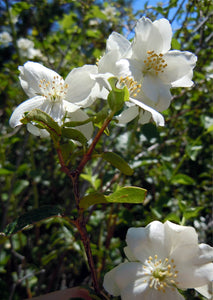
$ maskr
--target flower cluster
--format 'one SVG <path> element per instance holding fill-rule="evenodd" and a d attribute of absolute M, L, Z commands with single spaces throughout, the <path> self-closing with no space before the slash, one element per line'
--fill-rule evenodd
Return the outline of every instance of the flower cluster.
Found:
<path fill-rule="evenodd" d="M 168 221 L 163 224 L 158 221 L 154 221 L 144 228 L 129 228 L 126 238 L 127 246 L 124 251 L 128 259 L 128 261 L 121 264 L 110 271 L 105 275 L 104 282 L 104 288 L 111 294 L 115 296 L 121 295 L 121 298 L 126 300 L 139 299 L 149 300 L 152 299 L 164 299 L 181 300 L 185 298 L 177 291 L 180 289 L 194 288 L 199 292 L 208 297 L 207 287 L 212 283 L 213 277 L 213 248 L 205 244 L 198 244 L 198 238 L 194 228 L 190 227 L 177 225 Z"/>
<path fill-rule="evenodd" d="M 105 55 L 98 61 L 97 65 L 88 65 L 72 70 L 64 81 L 57 73 L 39 64 L 31 62 L 27 62 L 24 66 L 19 68 L 21 73 L 20 78 L 21 84 L 30 99 L 25 102 L 18 107 L 11 116 L 10 123 L 12 127 L 19 125 L 24 112 L 30 111 L 34 108 L 39 108 L 50 114 L 55 121 L 62 124 L 65 114 L 72 117 L 80 115 L 80 119 L 84 119 L 87 115 L 79 108 L 84 108 L 89 106 L 97 99 L 107 99 L 109 92 L 112 90 L 108 80 L 111 77 L 117 77 L 117 88 L 127 87 L 129 95 L 128 99 L 125 103 L 125 108 L 117 118 L 120 124 L 124 124 L 129 122 L 139 116 L 139 123 L 143 124 L 153 120 L 157 125 L 164 126 L 164 119 L 160 112 L 168 108 L 172 98 L 170 91 L 170 87 L 189 87 L 193 84 L 192 79 L 192 71 L 195 65 L 197 59 L 195 55 L 189 52 L 173 51 L 170 50 L 172 35 L 172 31 L 170 23 L 165 19 L 161 19 L 153 22 L 149 19 L 144 17 L 137 22 L 135 30 L 135 36 L 131 44 L 123 35 L 113 32 L 107 40 Z M 42 135 L 41 130 L 34 127 L 30 124 L 28 128 L 33 134 Z M 89 138 L 91 131 L 91 124 L 87 124 L 85 128 L 90 133 L 84 134 Z"/>

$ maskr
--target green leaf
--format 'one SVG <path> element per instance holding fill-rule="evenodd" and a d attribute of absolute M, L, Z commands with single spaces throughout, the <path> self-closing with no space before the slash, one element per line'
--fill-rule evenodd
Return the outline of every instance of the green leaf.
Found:
<path fill-rule="evenodd" d="M 23 230 L 25 227 L 33 224 L 45 219 L 50 218 L 55 216 L 59 216 L 62 214 L 62 210 L 59 208 L 55 206 L 44 206 L 26 213 L 19 217 L 13 222 L 7 225 L 7 226 L 3 232 L 4 233 L 0 233 L 4 236 L 9 236 L 18 232 L 19 231 Z"/>
<path fill-rule="evenodd" d="M 83 146 L 84 145 L 87 143 L 87 140 L 85 136 L 79 131 L 75 129 L 71 128 L 66 128 L 62 127 L 62 136 L 73 140 L 76 141 L 80 142 Z"/>
<path fill-rule="evenodd" d="M 108 95 L 108 99 L 107 100 L 111 110 L 114 112 L 121 110 L 124 104 L 124 102 L 129 100 L 129 92 L 127 87 L 125 85 L 124 87 L 120 89 L 116 87 L 116 85 L 118 80 L 116 77 L 112 77 L 108 79 L 108 80 L 112 88 L 112 89 Z"/>
<path fill-rule="evenodd" d="M 75 127 L 79 126 L 84 125 L 92 121 L 92 118 L 89 118 L 83 121 L 75 121 L 65 122 L 63 126 L 66 127 Z"/>
<path fill-rule="evenodd" d="M 107 200 L 105 195 L 100 193 L 91 193 L 91 194 L 84 197 L 80 200 L 80 205 L 79 203 L 80 208 L 86 209 L 90 206 L 96 204 L 100 204 L 107 203 Z"/>
<path fill-rule="evenodd" d="M 196 145 L 192 143 L 193 144 L 188 144 L 186 148 L 186 152 L 190 158 L 191 160 L 195 161 L 198 155 L 202 149 L 204 147 L 201 145 Z"/>
<path fill-rule="evenodd" d="M 118 203 L 130 203 L 135 204 L 142 203 L 144 200 L 146 196 L 147 190 L 137 187 L 124 187 L 122 188 L 121 188 L 115 192 L 107 196 L 103 194 L 99 193 L 93 193 L 82 198 L 79 205 L 81 209 L 86 209 L 90 206 L 95 204 Z"/>
<path fill-rule="evenodd" d="M 196 184 L 195 183 L 194 179 L 187 175 L 183 174 L 182 175 L 181 173 L 176 175 L 172 178 L 171 182 L 174 184 L 192 185 Z"/>
<path fill-rule="evenodd" d="M 61 145 L 60 147 L 62 152 L 62 156 L 63 156 L 65 162 L 67 162 L 71 157 L 72 153 L 74 149 L 74 143 L 72 141 L 68 141 L 70 142 Z"/>
<path fill-rule="evenodd" d="M 61 134 L 61 129 L 57 122 L 56 122 L 46 113 L 41 110 L 37 109 L 33 109 L 33 110 L 26 114 L 25 117 L 20 121 L 24 124 L 26 124 L 30 122 L 35 122 L 40 128 L 45 129 L 55 138 L 58 139 L 58 138 Z"/>
<path fill-rule="evenodd" d="M 213 131 L 213 124 L 209 126 L 207 130 L 207 133 L 209 133 Z"/>
<path fill-rule="evenodd" d="M 13 192 L 16 196 L 22 192 L 25 188 L 29 186 L 29 182 L 28 180 L 20 179 L 22 180 L 18 180 L 15 184 Z"/>
<path fill-rule="evenodd" d="M 4 175 L 2 176 L 10 175 L 14 173 L 14 171 L 9 170 L 5 168 L 0 168 L 0 176 Z"/>
<path fill-rule="evenodd" d="M 184 218 L 187 220 L 191 218 L 194 218 L 198 217 L 200 212 L 203 208 L 204 207 L 189 207 L 191 208 L 186 209 L 183 214 Z"/>
<path fill-rule="evenodd" d="M 122 157 L 117 154 L 116 154 L 112 152 L 104 152 L 101 156 L 103 159 L 107 161 L 126 175 L 127 175 L 131 176 L 133 173 L 134 172 Z"/>
<path fill-rule="evenodd" d="M 117 203 L 134 203 L 134 204 L 143 202 L 146 196 L 147 192 L 147 190 L 142 188 L 136 187 L 123 187 L 108 196 L 106 196 L 108 202 Z"/>
<path fill-rule="evenodd" d="M 181 48 L 181 46 L 178 40 L 173 38 L 172 41 L 171 46 L 172 44 L 172 48 L 176 50 L 180 50 Z"/>

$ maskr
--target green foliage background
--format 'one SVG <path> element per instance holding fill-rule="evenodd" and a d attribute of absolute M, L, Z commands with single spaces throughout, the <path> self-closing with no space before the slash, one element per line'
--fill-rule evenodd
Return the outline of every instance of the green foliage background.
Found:
<path fill-rule="evenodd" d="M 123 260 L 126 232 L 129 227 L 144 226 L 156 219 L 161 221 L 170 220 L 181 224 L 192 225 L 198 231 L 200 242 L 212 244 L 212 138 L 213 124 L 212 105 L 213 91 L 212 87 L 213 61 L 212 41 L 213 21 L 213 6 L 210 0 L 167 1 L 151 7 L 148 2 L 142 1 L 137 11 L 133 10 L 134 1 L 96 1 L 91 0 L 81 1 L 46 0 L 10 1 L 0 1 L 1 9 L 0 15 L 1 31 L 9 31 L 13 40 L 8 46 L 0 44 L 0 129 L 0 178 L 1 202 L 0 211 L 2 232 L 6 225 L 25 213 L 44 205 L 55 205 L 74 216 L 75 210 L 73 195 L 69 180 L 60 170 L 56 154 L 51 141 L 31 136 L 26 130 L 25 126 L 15 129 L 9 127 L 8 121 L 14 108 L 27 98 L 20 86 L 18 78 L 18 66 L 23 64 L 29 59 L 22 56 L 16 42 L 21 37 L 27 38 L 34 42 L 34 47 L 41 50 L 43 57 L 33 59 L 56 71 L 65 77 L 73 68 L 88 64 L 95 64 L 98 58 L 104 53 L 106 39 L 113 30 L 132 38 L 136 20 L 144 15 L 153 20 L 165 17 L 169 19 L 174 29 L 172 45 L 173 49 L 188 50 L 199 56 L 193 79 L 196 85 L 189 89 L 174 89 L 171 107 L 163 113 L 166 121 L 165 127 L 158 128 L 153 124 L 138 126 L 137 121 L 133 121 L 126 127 L 109 126 L 109 132 L 97 146 L 97 151 L 113 151 L 123 157 L 134 170 L 133 176 L 125 176 L 101 158 L 94 159 L 87 165 L 81 178 L 81 194 L 103 191 L 112 192 L 117 186 L 133 185 L 147 189 L 148 193 L 144 204 L 107 204 L 90 207 L 87 213 L 88 224 L 87 228 L 90 234 L 92 249 L 101 283 L 106 272 Z M 57 217 L 45 220 L 18 233 L 3 241 L 0 247 L 0 283 L 1 299 L 23 299 L 68 287 L 92 284 L 82 244 L 78 232 L 63 218 Z M 75 149 L 71 143 L 64 146 L 69 147 L 71 154 L 67 158 L 74 169 L 78 162 L 81 148 Z M 203 299 L 192 290 L 184 292 L 186 299 Z M 110 5 L 117 9 L 114 15 L 108 16 L 102 11 Z M 94 111 L 100 111 L 100 104 L 95 104 Z M 13 22 L 12 16 L 18 16 L 17 23 Z"/>

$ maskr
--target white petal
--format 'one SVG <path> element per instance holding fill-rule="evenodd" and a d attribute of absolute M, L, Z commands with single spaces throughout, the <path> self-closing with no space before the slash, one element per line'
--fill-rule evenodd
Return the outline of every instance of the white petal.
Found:
<path fill-rule="evenodd" d="M 39 137 L 45 138 L 49 137 L 49 135 L 48 131 L 44 130 L 46 129 L 41 129 L 35 126 L 30 123 L 28 123 L 27 126 L 27 130 L 32 134 L 36 136 L 41 136 Z"/>
<path fill-rule="evenodd" d="M 88 141 L 91 137 L 93 132 L 93 126 L 92 122 L 89 122 L 89 123 L 75 127 L 73 128 L 80 131 L 87 139 Z M 73 113 L 69 114 L 70 118 L 69 117 L 69 121 L 75 122 L 76 121 L 83 121 L 89 118 L 87 114 L 83 111 L 80 109 L 76 111 Z"/>
<path fill-rule="evenodd" d="M 145 284 L 142 284 L 135 287 L 134 288 L 133 293 L 131 286 L 128 287 L 121 292 L 121 299 L 124 300 L 184 300 L 185 298 L 179 293 L 177 289 L 165 288 L 165 292 L 159 291 L 153 287 L 153 288 L 148 287 L 144 289 Z"/>
<path fill-rule="evenodd" d="M 116 65 L 116 63 L 121 57 L 120 52 L 116 49 L 107 53 L 99 60 L 98 65 L 98 69 L 99 73 L 111 73 L 115 76 L 117 76 L 119 71 Z"/>
<path fill-rule="evenodd" d="M 157 111 L 161 111 L 165 110 L 169 107 L 171 100 L 172 97 L 170 91 L 171 85 L 169 84 L 165 84 L 161 81 L 159 77 L 153 76 L 147 74 L 144 78 L 142 85 L 142 90 L 146 96 L 148 98 L 153 102 L 153 106 Z"/>
<path fill-rule="evenodd" d="M 172 35 L 172 31 L 170 23 L 165 19 L 156 20 L 153 24 L 150 19 L 143 17 L 137 22 L 135 32 L 136 33 L 132 48 L 133 48 L 133 56 L 143 61 L 145 57 L 147 51 L 154 51 L 158 54 L 167 52 L 170 48 Z"/>
<path fill-rule="evenodd" d="M 116 66 L 118 75 L 120 77 L 122 76 L 123 78 L 129 76 L 135 78 L 133 79 L 139 83 L 141 82 L 143 77 L 142 70 L 143 62 L 138 60 L 130 59 L 120 59 L 120 60 L 116 62 Z"/>
<path fill-rule="evenodd" d="M 176 224 L 169 221 L 166 221 L 164 224 L 165 229 L 165 233 L 167 237 L 167 243 L 169 243 L 169 248 L 171 249 L 171 253 L 172 252 L 179 248 L 178 247 L 186 245 L 190 246 L 189 247 L 194 245 L 197 246 L 198 246 L 198 236 L 194 228 L 189 226 L 181 226 Z"/>
<path fill-rule="evenodd" d="M 200 262 L 199 257 L 200 253 L 198 245 L 194 245 L 189 242 L 188 246 L 186 243 L 182 246 L 177 247 L 171 254 L 171 259 L 174 259 L 174 263 L 176 266 L 176 270 L 178 271 L 178 275 L 177 279 L 178 283 L 178 287 L 182 289 L 189 288 L 193 288 L 198 287 L 204 285 L 213 280 L 213 264 L 209 262 L 210 263 L 202 263 L 202 258 Z"/>
<path fill-rule="evenodd" d="M 131 45 L 131 44 L 125 37 L 120 34 L 116 32 L 113 32 L 109 37 L 107 40 L 106 46 L 107 52 L 110 51 L 114 50 L 118 50 L 120 54 L 120 56 L 123 56 L 129 49 Z"/>
<path fill-rule="evenodd" d="M 203 243 L 199 245 L 199 252 L 200 250 L 199 257 L 199 263 L 208 263 L 212 261 L 213 261 L 213 247 L 210 246 L 206 244 Z"/>
<path fill-rule="evenodd" d="M 156 124 L 156 125 L 160 126 L 164 126 L 165 124 L 163 116 L 158 112 L 154 109 L 139 101 L 135 99 L 131 98 L 130 97 L 130 101 L 135 104 L 142 108 L 142 109 L 151 113 L 153 119 Z M 143 120 L 140 121 L 143 122 Z"/>
<path fill-rule="evenodd" d="M 171 83 L 181 79 L 182 78 L 186 76 L 191 76 L 186 81 L 191 80 L 192 71 L 195 66 L 197 59 L 197 57 L 193 54 L 191 52 L 174 50 L 175 51 L 170 51 L 164 55 L 164 59 L 167 65 L 163 73 L 160 73 L 160 77 L 163 81 L 168 83 L 169 82 Z M 177 83 L 174 83 L 177 88 Z M 183 85 L 186 86 L 186 83 Z"/>
<path fill-rule="evenodd" d="M 193 71 L 190 71 L 188 74 L 177 80 L 171 83 L 172 87 L 190 87 L 194 84 L 192 80 L 191 80 L 193 76 Z"/>
<path fill-rule="evenodd" d="M 139 112 L 139 110 L 137 106 L 133 106 L 131 107 L 130 107 L 125 110 L 119 115 L 115 118 L 120 122 L 117 124 L 125 124 L 131 121 L 138 116 Z"/>
<path fill-rule="evenodd" d="M 141 124 L 145 124 L 149 123 L 152 117 L 152 114 L 150 112 L 143 110 L 141 110 L 139 115 L 139 119 L 138 123 Z"/>
<path fill-rule="evenodd" d="M 19 67 L 20 75 L 19 77 L 22 87 L 28 96 L 32 97 L 42 93 L 41 92 L 39 85 L 41 80 L 45 79 L 48 83 L 48 81 L 53 81 L 55 76 L 59 76 L 56 72 L 52 70 L 47 68 L 40 64 L 35 62 L 28 61 L 28 62 L 24 64 L 24 66 Z"/>
<path fill-rule="evenodd" d="M 41 96 L 37 96 L 35 97 L 25 101 L 18 106 L 14 111 L 11 116 L 9 122 L 10 126 L 14 128 L 15 127 L 23 124 L 19 121 L 24 117 L 24 113 L 27 112 L 31 111 L 32 109 L 36 108 L 40 109 L 43 104 L 45 100 L 45 98 Z"/>
<path fill-rule="evenodd" d="M 128 263 L 123 263 L 118 266 L 106 274 L 104 278 L 104 288 L 111 294 L 115 296 L 117 296 L 121 294 L 123 290 L 128 289 L 132 290 L 131 291 L 131 295 L 133 296 L 133 291 L 137 281 L 137 285 L 142 285 L 142 290 L 146 289 L 148 287 L 148 283 L 144 283 L 144 279 L 147 277 L 144 274 L 144 270 L 142 264 L 137 262 L 126 262 Z"/>
<path fill-rule="evenodd" d="M 153 257 L 157 254 L 162 260 L 167 257 L 168 257 L 169 249 L 167 249 L 167 245 L 164 242 L 165 239 L 164 226 L 161 222 L 157 221 L 153 221 L 148 225 L 144 228 L 143 227 L 139 228 L 129 228 L 127 234 L 126 239 L 127 245 L 130 249 L 130 250 L 137 259 L 143 263 L 146 260 L 151 256 Z"/>
<path fill-rule="evenodd" d="M 91 105 L 98 96 L 99 94 L 100 89 L 96 86 L 96 82 L 91 76 L 91 74 L 97 74 L 97 66 L 93 65 L 85 65 L 82 67 L 73 69 L 68 75 L 65 80 L 65 84 L 68 84 L 68 88 L 67 93 L 65 97 L 65 100 L 78 105 L 82 107 L 87 107 Z"/>
<path fill-rule="evenodd" d="M 68 113 L 72 113 L 78 110 L 79 110 L 79 106 L 70 102 L 69 102 L 65 100 L 63 100 L 63 104 L 64 110 L 68 112 Z"/>
<path fill-rule="evenodd" d="M 202 295 L 208 299 L 212 299 L 211 300 L 213 299 L 213 282 L 210 282 L 210 283 L 195 289 L 197 291 Z"/>
<path fill-rule="evenodd" d="M 167 19 L 163 18 L 158 20 L 157 20 L 153 22 L 153 26 L 154 26 L 161 36 L 162 40 L 161 45 L 161 49 L 158 50 L 163 53 L 168 52 L 171 47 L 172 33 L 172 29 L 171 25 Z M 154 36 L 153 39 L 154 40 L 155 40 Z"/>
<path fill-rule="evenodd" d="M 125 249 L 123 249 L 126 256 L 128 260 L 133 262 L 138 260 L 136 258 L 134 255 L 131 251 L 129 247 L 127 246 L 125 247 L 123 248 Z"/>

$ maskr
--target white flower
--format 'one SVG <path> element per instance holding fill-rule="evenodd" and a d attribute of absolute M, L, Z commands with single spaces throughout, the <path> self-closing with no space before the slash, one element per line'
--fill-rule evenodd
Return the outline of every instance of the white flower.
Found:
<path fill-rule="evenodd" d="M 4 31 L 5 32 L 1 32 L 0 35 L 0 44 L 2 44 L 6 46 L 8 46 L 9 43 L 12 42 L 12 38 L 10 34 L 8 32 Z"/>
<path fill-rule="evenodd" d="M 122 59 L 118 64 L 121 68 L 120 72 L 123 72 L 127 76 L 131 77 L 141 85 L 141 89 L 138 97 L 142 99 L 143 103 L 147 104 L 158 111 L 163 111 L 169 107 L 171 99 L 170 87 L 190 87 L 193 83 L 192 81 L 193 69 L 197 60 L 196 56 L 190 52 L 174 50 L 170 51 L 171 46 L 172 32 L 171 26 L 168 20 L 164 19 L 157 20 L 153 22 L 149 19 L 144 17 L 137 22 L 135 30 L 135 37 L 132 44 L 131 52 L 126 59 Z"/>
<path fill-rule="evenodd" d="M 190 227 L 177 225 L 168 221 L 163 224 L 158 221 L 154 221 L 144 228 L 129 228 L 126 239 L 127 246 L 124 250 L 129 262 L 125 262 L 119 265 L 106 274 L 104 278 L 104 288 L 111 294 L 115 296 L 121 295 L 121 299 L 130 300 L 134 299 L 139 300 L 164 300 L 184 300 L 183 296 L 176 289 L 199 288 L 209 284 L 213 279 L 213 248 L 205 244 L 198 244 L 198 238 L 194 228 Z"/>
<path fill-rule="evenodd" d="M 128 108 L 118 117 L 119 123 L 124 124 L 130 121 L 136 117 L 136 116 L 140 115 L 139 123 L 145 123 L 149 122 L 151 116 L 157 125 L 164 126 L 164 119 L 162 115 L 157 111 L 150 106 L 146 104 L 146 97 L 141 90 L 141 84 L 134 80 L 133 76 L 126 75 L 126 69 L 122 67 L 122 63 L 119 63 L 124 61 L 124 67 L 126 67 L 125 60 L 121 58 L 130 57 L 132 52 L 131 44 L 126 38 L 119 34 L 114 31 L 109 37 L 107 41 L 106 50 L 106 54 L 102 57 L 98 63 L 98 69 L 99 75 L 96 76 L 96 78 L 102 86 L 103 84 L 108 92 L 111 88 L 107 80 L 111 77 L 114 76 L 118 78 L 118 87 L 122 88 L 124 86 L 128 87 L 129 93 L 129 102 L 125 102 Z"/>
<path fill-rule="evenodd" d="M 20 121 L 23 117 L 25 112 L 28 112 L 35 108 L 37 108 L 47 113 L 57 122 L 61 125 L 65 116 L 75 121 L 84 121 L 88 116 L 79 108 L 83 106 L 86 107 L 92 100 L 84 94 L 84 85 L 90 84 L 89 83 L 88 75 L 83 68 L 76 69 L 69 73 L 65 80 L 54 71 L 49 69 L 38 63 L 32 62 L 26 62 L 23 67 L 19 67 L 20 72 L 20 76 L 19 78 L 23 89 L 30 98 L 18 106 L 14 111 L 9 122 L 11 127 L 15 127 L 22 124 Z M 35 135 L 47 136 L 47 131 L 38 128 L 31 124 L 28 124 L 27 127 L 29 131 Z M 88 138 L 92 135 L 93 127 L 90 122 L 89 124 L 77 128 Z M 75 80 L 75 76 L 80 80 L 81 77 L 82 88 L 80 91 L 76 91 Z M 78 97 L 83 94 L 83 98 Z"/>
<path fill-rule="evenodd" d="M 113 19 L 114 15 L 115 17 L 117 13 L 117 9 L 114 7 L 109 5 L 106 7 L 102 10 L 101 9 L 102 13 L 103 13 L 105 14 L 108 20 L 109 20 Z"/>
<path fill-rule="evenodd" d="M 23 56 L 28 57 L 29 51 L 30 49 L 34 48 L 34 42 L 28 39 L 24 38 L 19 38 L 17 41 L 17 45 L 20 51 L 21 56 Z"/>

